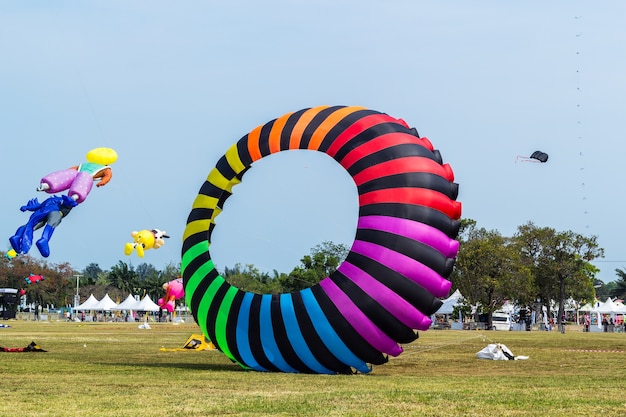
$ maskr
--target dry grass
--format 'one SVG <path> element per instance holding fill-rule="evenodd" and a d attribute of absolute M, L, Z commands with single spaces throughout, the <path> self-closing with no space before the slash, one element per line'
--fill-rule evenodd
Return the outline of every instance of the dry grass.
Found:
<path fill-rule="evenodd" d="M 181 347 L 192 333 L 199 333 L 195 324 L 151 324 L 152 329 L 142 330 L 132 323 L 86 323 L 9 321 L 11 328 L 0 329 L 0 347 L 23 347 L 35 340 L 47 353 L 0 353 L 0 385 L 3 398 L 0 402 L 0 416 L 133 416 L 389 416 L 608 416 L 621 415 L 626 406 L 623 385 L 623 371 L 626 358 L 626 334 L 583 333 L 571 328 L 564 334 L 548 332 L 427 331 L 415 342 L 406 346 L 403 354 L 365 375 L 343 376 L 246 372 L 217 351 L 160 351 L 161 347 L 172 348 Z M 529 355 L 528 361 L 489 361 L 476 359 L 475 353 L 492 341 L 504 343 L 517 355 Z"/>

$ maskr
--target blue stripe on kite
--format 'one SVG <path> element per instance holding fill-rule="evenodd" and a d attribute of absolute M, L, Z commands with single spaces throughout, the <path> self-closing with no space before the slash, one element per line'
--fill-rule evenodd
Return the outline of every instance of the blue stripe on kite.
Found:
<path fill-rule="evenodd" d="M 238 352 L 244 364 L 252 369 L 259 371 L 268 371 L 264 367 L 260 366 L 253 356 L 248 335 L 250 311 L 251 304 L 254 294 L 252 293 L 246 292 L 243 297 L 238 316 L 238 320 L 236 328 L 236 337 Z"/>
<path fill-rule="evenodd" d="M 296 317 L 291 294 L 285 293 L 280 295 L 280 304 L 281 312 L 285 327 L 287 330 L 287 336 L 292 347 L 299 358 L 307 366 L 312 370 L 318 373 L 333 374 L 335 373 L 322 365 L 313 355 L 301 332 L 300 326 Z"/>
<path fill-rule="evenodd" d="M 316 299 L 310 288 L 308 288 L 301 291 L 302 300 L 315 330 L 330 352 L 339 360 L 345 364 L 354 368 L 363 373 L 368 373 L 372 370 L 366 363 L 355 355 L 345 344 L 330 324 L 327 318 Z"/>
<path fill-rule="evenodd" d="M 272 324 L 271 311 L 271 306 L 272 294 L 263 294 L 261 298 L 259 321 L 260 319 L 260 336 L 263 349 L 269 361 L 278 368 L 281 372 L 288 372 L 297 373 L 298 371 L 290 366 L 283 357 L 279 349 L 274 336 L 274 332 Z"/>

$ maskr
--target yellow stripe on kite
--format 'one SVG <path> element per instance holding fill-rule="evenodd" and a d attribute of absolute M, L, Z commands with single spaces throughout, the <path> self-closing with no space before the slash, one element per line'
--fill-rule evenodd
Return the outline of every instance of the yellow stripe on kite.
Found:
<path fill-rule="evenodd" d="M 234 172 L 238 174 L 245 170 L 246 166 L 242 162 L 238 151 L 237 144 L 234 144 L 226 151 L 225 156 L 228 163 Z"/>
<path fill-rule="evenodd" d="M 200 233 L 206 233 L 208 241 L 208 232 L 211 221 L 210 219 L 204 219 L 200 220 L 195 220 L 188 223 L 184 231 L 183 237 L 183 241 L 184 241 L 191 236 Z"/>
<path fill-rule="evenodd" d="M 212 215 L 210 219 L 211 224 L 212 223 L 215 223 L 215 219 L 222 211 L 223 210 L 219 207 L 216 207 L 213 211 Z"/>
<path fill-rule="evenodd" d="M 233 185 L 230 179 L 226 178 L 218 169 L 214 168 L 209 174 L 206 181 L 216 186 L 221 189 L 226 191 L 231 192 L 232 187 Z"/>
<path fill-rule="evenodd" d="M 200 208 L 213 209 L 218 206 L 218 198 L 202 194 L 198 194 L 193 202 L 192 209 Z"/>

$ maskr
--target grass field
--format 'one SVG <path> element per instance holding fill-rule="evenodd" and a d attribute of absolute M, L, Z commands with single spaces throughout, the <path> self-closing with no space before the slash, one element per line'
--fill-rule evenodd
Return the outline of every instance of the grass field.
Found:
<path fill-rule="evenodd" d="M 0 328 L 0 347 L 25 347 L 34 340 L 46 353 L 0 353 L 0 416 L 122 416 L 360 416 L 619 416 L 626 412 L 626 383 L 624 376 L 626 357 L 626 333 L 584 333 L 571 325 L 566 333 L 533 331 L 519 332 L 431 330 L 421 333 L 418 340 L 404 347 L 404 353 L 365 375 L 316 375 L 246 372 L 217 351 L 162 351 L 161 348 L 181 348 L 192 333 L 200 333 L 196 324 L 151 323 L 151 329 L 139 329 L 135 323 L 88 323 L 7 321 L 11 328 Z M 504 343 L 516 355 L 530 356 L 528 360 L 494 361 L 477 359 L 475 353 L 491 342 Z"/>

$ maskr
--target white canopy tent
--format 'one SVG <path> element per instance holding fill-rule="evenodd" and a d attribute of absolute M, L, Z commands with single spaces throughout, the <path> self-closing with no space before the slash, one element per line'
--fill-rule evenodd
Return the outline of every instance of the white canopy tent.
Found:
<path fill-rule="evenodd" d="M 96 305 L 92 310 L 105 311 L 110 311 L 112 308 L 117 306 L 118 304 L 113 301 L 107 293 Z"/>
<path fill-rule="evenodd" d="M 92 293 L 85 302 L 74 308 L 75 311 L 86 311 L 95 310 L 99 302 L 94 296 Z"/>
<path fill-rule="evenodd" d="M 621 307 L 612 301 L 610 297 L 603 303 L 598 303 L 600 304 L 591 311 L 596 312 L 602 314 L 623 314 L 624 310 L 623 305 Z"/>
<path fill-rule="evenodd" d="M 87 300 L 74 309 L 74 311 L 99 311 L 110 312 L 129 311 L 130 313 L 127 318 L 131 321 L 135 320 L 136 316 L 135 312 L 159 312 L 160 308 L 147 294 L 140 300 L 131 294 L 121 303 L 114 302 L 107 293 L 99 302 L 92 294 Z M 114 317 L 111 314 L 111 319 Z"/>
<path fill-rule="evenodd" d="M 155 303 L 154 303 L 148 295 L 145 295 L 143 299 L 138 303 L 136 308 L 134 309 L 137 311 L 143 311 L 156 312 L 160 310 L 160 307 Z"/>
<path fill-rule="evenodd" d="M 119 311 L 126 310 L 137 310 L 137 306 L 140 302 L 131 294 L 129 294 L 127 298 L 122 302 L 114 307 L 111 307 L 111 310 Z"/>
<path fill-rule="evenodd" d="M 595 308 L 594 306 L 588 314 L 595 314 L 597 317 L 597 326 L 599 329 L 603 329 L 602 318 L 603 315 L 610 315 L 614 320 L 616 317 L 616 315 L 626 315 L 626 307 L 621 303 L 615 303 L 610 297 L 604 302 L 599 302 L 595 303 Z"/>
<path fill-rule="evenodd" d="M 578 311 L 580 312 L 584 312 L 588 313 L 594 311 L 594 305 L 598 304 L 597 303 L 597 302 L 592 303 L 588 303 L 581 307 L 580 307 Z"/>
<path fill-rule="evenodd" d="M 454 293 L 447 298 L 443 300 L 442 299 L 443 303 L 440 307 L 435 314 L 439 314 L 443 315 L 444 314 L 451 315 L 455 306 L 461 305 L 463 301 L 463 297 L 458 288 Z"/>

